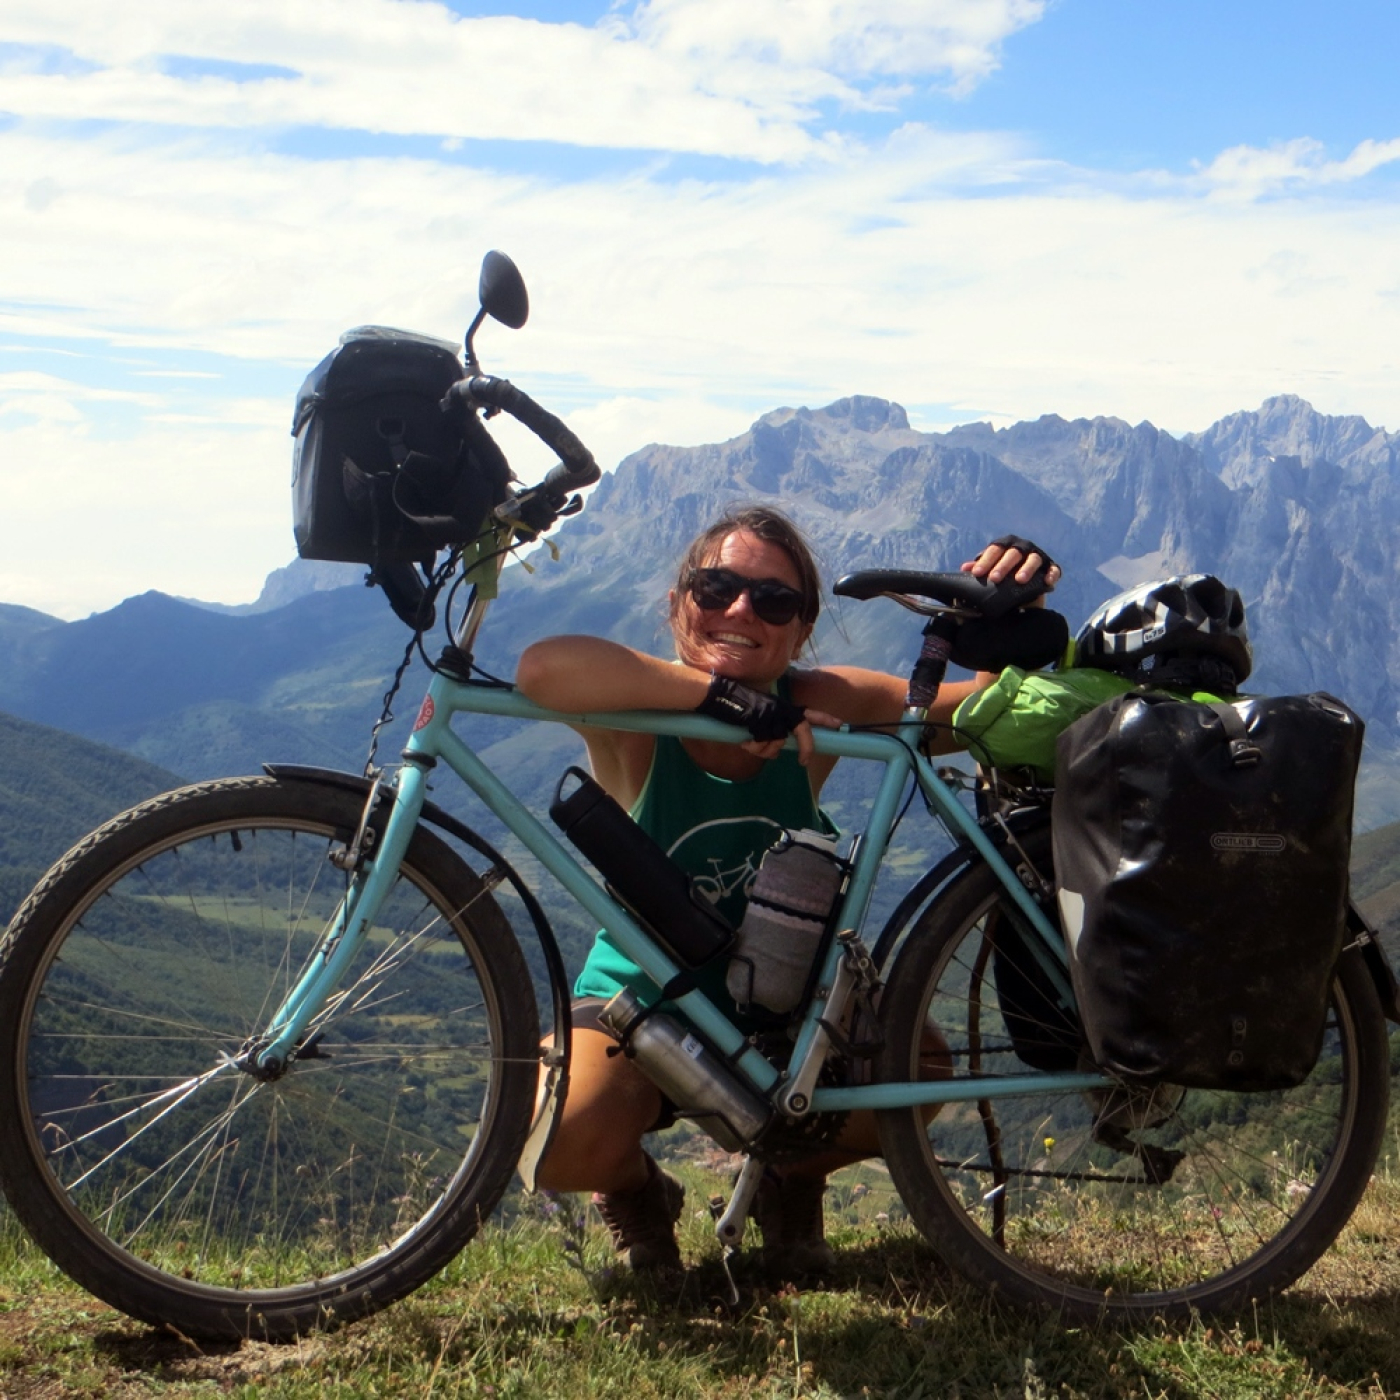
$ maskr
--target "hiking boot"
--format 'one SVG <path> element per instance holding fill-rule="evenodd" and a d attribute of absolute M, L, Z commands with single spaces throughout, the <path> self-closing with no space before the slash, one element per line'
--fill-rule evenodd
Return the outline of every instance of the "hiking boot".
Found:
<path fill-rule="evenodd" d="M 679 1271 L 683 1268 L 674 1231 L 682 1209 L 684 1190 L 682 1184 L 661 1170 L 648 1155 L 648 1177 L 642 1187 L 630 1192 L 595 1193 L 591 1199 L 611 1233 L 616 1251 L 625 1255 L 630 1268 L 637 1272 Z"/>
<path fill-rule="evenodd" d="M 829 1272 L 835 1265 L 836 1255 L 823 1236 L 823 1201 L 826 1185 L 825 1177 L 794 1175 L 780 1176 L 770 1170 L 763 1177 L 751 1211 L 763 1235 L 762 1255 L 765 1266 L 772 1272 L 785 1278 Z"/>

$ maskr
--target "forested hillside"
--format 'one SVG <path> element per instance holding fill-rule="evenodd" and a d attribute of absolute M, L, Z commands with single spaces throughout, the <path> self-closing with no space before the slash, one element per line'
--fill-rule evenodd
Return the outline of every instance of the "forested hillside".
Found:
<path fill-rule="evenodd" d="M 74 842 L 110 816 L 150 796 L 178 785 L 182 780 L 169 771 L 112 748 L 0 713 L 0 923 L 7 922 L 15 906 L 44 870 Z"/>
<path fill-rule="evenodd" d="M 1353 896 L 1365 914 L 1382 931 L 1393 958 L 1400 947 L 1400 822 L 1364 834 L 1356 839 L 1353 850 Z"/>
<path fill-rule="evenodd" d="M 47 866 L 83 835 L 120 810 L 185 781 L 172 772 L 112 748 L 0 713 L 0 923 L 7 921 L 19 901 Z M 1353 895 L 1369 917 L 1380 927 L 1393 951 L 1400 952 L 1400 822 L 1359 835 L 1354 846 Z M 490 750 L 494 763 L 506 773 L 538 772 L 543 793 L 546 777 L 572 758 L 577 739 L 564 730 L 557 748 L 540 748 L 524 733 L 505 736 Z M 546 878 L 536 881 L 568 944 L 578 945 L 588 931 Z M 933 858 L 913 847 L 896 852 L 896 878 L 882 888 L 877 907 L 890 905 L 897 886 L 911 882 Z M 858 822 L 858 787 L 838 789 L 830 806 L 841 825 L 849 827 Z M 434 799 L 463 806 L 456 781 L 439 783 Z M 533 871 L 533 864 L 517 850 L 513 857 Z M 918 821 L 916 841 L 926 837 L 924 821 Z"/>

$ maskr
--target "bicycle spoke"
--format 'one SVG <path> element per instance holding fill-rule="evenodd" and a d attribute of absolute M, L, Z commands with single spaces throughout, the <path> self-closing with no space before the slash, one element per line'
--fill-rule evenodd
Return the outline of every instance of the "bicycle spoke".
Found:
<path fill-rule="evenodd" d="M 31 935 L 43 941 L 32 988 L 18 1004 L 23 1073 L 5 1080 L 34 1162 L 19 1169 L 26 1220 L 88 1285 L 125 1308 L 153 1290 L 195 1329 L 233 1327 L 242 1306 L 207 1301 L 221 1291 L 290 1289 L 282 1314 L 259 1313 L 269 1330 L 369 1297 L 375 1306 L 461 1246 L 505 1188 L 530 1119 L 540 1056 L 534 989 L 491 887 L 425 835 L 411 843 L 431 869 L 406 861 L 375 913 L 340 982 L 279 1072 L 263 1076 L 249 1053 L 336 926 L 350 881 L 326 859 L 361 817 L 355 794 L 266 780 L 229 780 L 150 803 L 150 840 L 131 842 L 109 859 L 101 842 L 80 854 L 93 873 L 75 901 L 40 909 Z M 86 1264 L 45 1230 L 83 1216 Z M 26 1205 L 50 1195 L 64 1202 L 61 1211 Z M 121 823 L 114 841 L 145 829 Z M 505 1113 L 506 1135 L 490 1130 Z"/>

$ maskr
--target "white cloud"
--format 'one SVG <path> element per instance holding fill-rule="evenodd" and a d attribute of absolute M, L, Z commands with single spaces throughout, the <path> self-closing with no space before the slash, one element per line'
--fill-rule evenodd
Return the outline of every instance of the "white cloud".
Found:
<path fill-rule="evenodd" d="M 49 411 L 10 427 L 0 417 L 0 441 L 4 452 L 7 530 L 0 574 L 0 600 L 69 618 L 81 616 L 148 589 L 228 601 L 250 601 L 267 573 L 285 563 L 294 550 L 287 504 L 289 469 L 283 424 L 270 428 L 266 405 L 261 426 L 238 429 L 223 424 L 182 425 L 149 420 L 135 433 L 107 435 L 90 410 L 96 398 L 73 385 L 68 396 L 45 395 Z M 255 413 L 235 410 L 233 417 L 254 418 Z"/>
<path fill-rule="evenodd" d="M 1400 160 L 1400 139 L 1363 141 L 1343 160 L 1328 160 L 1323 143 L 1309 138 L 1300 138 L 1261 148 L 1242 145 L 1226 149 L 1200 171 L 1203 179 L 1222 193 L 1242 198 L 1255 198 L 1288 189 L 1339 184 L 1359 180 L 1386 165 Z"/>
<path fill-rule="evenodd" d="M 590 447 L 599 463 L 610 469 L 625 457 L 654 442 L 674 446 L 692 446 L 726 440 L 744 433 L 755 417 L 751 410 L 721 405 L 700 395 L 686 396 L 680 393 L 663 399 L 624 395 L 607 399 L 568 415 L 570 425 Z"/>
<path fill-rule="evenodd" d="M 943 133 L 912 122 L 862 144 L 826 137 L 830 104 L 889 101 L 884 85 L 930 81 L 957 89 L 991 70 L 1005 37 L 1040 14 L 1039 4 L 831 0 L 659 0 L 615 14 L 595 29 L 512 20 L 457 21 L 442 6 L 386 0 L 252 0 L 226 7 L 8 0 L 0 41 L 74 45 L 100 72 L 39 63 L 0 78 L 0 107 L 27 115 L 0 135 L 0 446 L 6 464 L 8 547 L 0 598 L 74 616 L 149 587 L 224 601 L 252 599 L 264 574 L 290 557 L 288 423 L 300 379 L 350 325 L 380 321 L 456 339 L 472 314 L 480 254 L 494 246 L 514 254 L 531 286 L 532 320 L 518 335 L 490 325 L 477 341 L 486 363 L 562 414 L 608 466 L 645 443 L 714 441 L 740 432 L 759 412 L 862 392 L 896 398 L 926 423 L 1106 413 L 1185 431 L 1281 391 L 1400 428 L 1400 274 L 1393 259 L 1400 209 L 1384 190 L 1363 201 L 1337 195 L 1400 154 L 1400 141 L 1366 141 L 1337 161 L 1312 142 L 1230 150 L 1190 178 L 1105 176 L 1036 159 L 1003 133 Z M 236 130 L 257 121 L 397 123 L 406 131 L 467 129 L 475 112 L 492 113 L 504 135 L 756 154 L 774 163 L 759 177 L 685 182 L 646 171 L 606 176 L 504 174 L 431 159 L 300 159 L 260 149 Z M 160 72 L 157 56 L 171 52 L 292 69 L 296 80 L 187 79 Z M 503 431 L 525 480 L 546 464 L 524 434 Z M 105 117 L 95 132 L 29 117 Z M 159 127 L 120 124 L 123 111 Z"/>
<path fill-rule="evenodd" d="M 1016 31 L 1042 18 L 1045 0 L 643 0 L 631 21 L 637 35 L 660 51 L 680 55 L 720 78 L 736 64 L 836 75 L 850 79 L 942 77 L 952 89 L 965 92 L 997 68 L 1001 43 Z"/>
<path fill-rule="evenodd" d="M 532 288 L 532 320 L 519 334 L 488 325 L 477 342 L 487 363 L 566 416 L 607 465 L 648 441 L 719 440 L 778 404 L 819 404 L 854 391 L 888 396 L 938 421 L 1108 413 L 1185 430 L 1284 390 L 1400 427 L 1395 345 L 1400 342 L 1400 277 L 1393 264 L 1397 209 L 1382 201 L 1219 203 L 1176 187 L 1143 197 L 1054 182 L 1054 168 L 1027 167 L 1010 142 L 905 129 L 887 143 L 831 165 L 745 183 L 659 185 L 641 176 L 563 184 L 407 160 L 319 162 L 232 153 L 202 142 L 133 146 L 118 132 L 87 142 L 79 161 L 61 140 L 23 130 L 1 135 L 0 267 L 12 269 L 4 295 L 29 303 L 15 330 L 140 346 L 242 356 L 283 378 L 282 396 L 245 403 L 224 383 L 192 410 L 189 386 L 141 379 L 139 393 L 114 395 L 134 416 L 124 435 L 107 432 L 94 392 L 24 370 L 0 382 L 15 412 L 0 416 L 0 452 L 31 475 L 9 502 L 36 585 L 6 600 L 85 610 L 116 601 L 111 581 L 234 602 L 254 597 L 261 575 L 289 557 L 287 422 L 300 378 L 350 324 L 386 321 L 455 339 L 471 315 L 479 254 L 496 245 L 514 254 Z M 544 461 L 519 433 L 507 445 L 526 480 Z M 23 190 L 42 177 L 62 186 L 40 210 L 25 205 Z M 60 555 L 73 602 L 46 596 Z M 976 200 L 961 193 L 978 176 L 993 181 Z M 43 505 L 59 483 L 64 510 Z M 240 509 L 223 508 L 232 482 Z"/>
<path fill-rule="evenodd" d="M 872 78 L 941 76 L 953 89 L 966 90 L 995 68 L 1000 41 L 1040 16 L 1043 0 L 657 0 L 593 28 L 509 17 L 461 18 L 426 0 L 241 0 L 234 6 L 172 6 L 152 0 L 11 0 L 0 33 L 8 43 L 61 46 L 82 61 L 50 71 L 21 59 L 0 75 L 0 108 L 29 118 L 88 119 L 184 127 L 313 126 L 452 138 L 518 139 L 723 155 L 767 162 L 795 161 L 823 153 L 831 143 L 808 130 L 823 100 L 864 107 L 890 99 L 851 85 Z M 166 60 L 172 55 L 291 70 L 241 81 L 225 76 L 178 76 Z"/>
<path fill-rule="evenodd" d="M 156 393 L 144 394 L 79 385 L 55 375 L 36 371 L 0 372 L 0 419 L 9 416 L 44 421 L 69 423 L 83 420 L 85 404 L 118 404 L 148 409 L 156 407 L 162 402 Z"/>
<path fill-rule="evenodd" d="M 533 140 L 731 154 L 764 161 L 799 159 L 815 149 L 787 100 L 734 100 L 705 94 L 672 60 L 610 28 L 592 29 L 512 18 L 458 19 L 440 5 L 392 0 L 339 0 L 334 6 L 310 0 L 241 0 L 237 6 L 174 7 L 137 3 L 110 6 L 97 0 L 57 0 L 7 16 L 2 37 L 23 42 L 66 45 L 97 66 L 89 71 L 11 72 L 0 77 L 0 108 L 31 118 L 84 119 L 195 128 L 305 126 L 408 135 Z M 219 76 L 180 77 L 161 70 L 160 59 L 170 54 L 289 68 L 296 74 L 239 81 Z"/>

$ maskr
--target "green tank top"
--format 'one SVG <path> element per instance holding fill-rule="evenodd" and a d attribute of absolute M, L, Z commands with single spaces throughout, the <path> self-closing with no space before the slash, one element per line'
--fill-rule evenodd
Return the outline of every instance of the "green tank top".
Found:
<path fill-rule="evenodd" d="M 631 814 L 736 926 L 742 918 L 748 894 L 762 856 L 784 829 L 817 829 L 836 835 L 836 830 L 814 800 L 808 775 L 794 751 L 785 749 L 750 779 L 738 781 L 716 777 L 697 765 L 674 736 L 658 736 L 649 774 Z M 606 928 L 599 932 L 574 987 L 576 996 L 609 998 L 626 986 L 649 1004 L 660 989 L 614 943 Z M 700 972 L 697 985 L 715 1004 L 733 1015 L 735 1007 L 725 988 L 726 957 Z"/>

